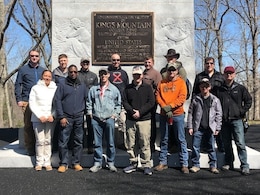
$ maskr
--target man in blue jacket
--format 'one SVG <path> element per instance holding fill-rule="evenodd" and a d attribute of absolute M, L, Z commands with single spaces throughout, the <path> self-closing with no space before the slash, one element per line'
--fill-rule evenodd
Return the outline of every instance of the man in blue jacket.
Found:
<path fill-rule="evenodd" d="M 73 138 L 72 161 L 72 165 L 75 171 L 80 171 L 84 169 L 80 166 L 80 161 L 82 153 L 83 144 L 83 116 L 85 111 L 85 107 L 87 98 L 87 89 L 84 83 L 80 83 L 80 81 L 77 76 L 78 72 L 76 65 L 70 65 L 68 68 L 68 77 L 60 83 L 55 94 L 55 104 L 56 108 L 57 118 L 60 123 L 61 127 L 61 131 L 59 137 L 59 149 L 60 165 L 57 172 L 63 173 L 68 169 L 69 159 L 68 142 L 71 134 L 73 133 Z"/>
<path fill-rule="evenodd" d="M 40 56 L 40 52 L 37 50 L 32 50 L 29 52 L 30 58 L 29 63 L 19 69 L 15 84 L 15 95 L 18 106 L 21 107 L 24 114 L 24 144 L 27 151 L 27 154 L 31 156 L 35 155 L 35 137 L 31 121 L 31 117 L 32 113 L 29 107 L 28 102 L 29 98 L 29 94 L 33 85 L 37 84 L 37 82 L 41 77 L 42 73 L 45 69 L 39 65 Z"/>

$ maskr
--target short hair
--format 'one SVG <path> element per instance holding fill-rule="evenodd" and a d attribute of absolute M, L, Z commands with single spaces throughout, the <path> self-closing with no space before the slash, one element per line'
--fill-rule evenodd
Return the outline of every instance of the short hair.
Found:
<path fill-rule="evenodd" d="M 40 55 L 40 50 L 36 48 L 37 49 L 33 49 L 29 51 L 29 55 L 32 51 L 38 52 Z"/>
<path fill-rule="evenodd" d="M 77 66 L 73 64 L 72 64 L 68 67 L 68 71 L 69 70 L 74 67 L 75 68 L 78 70 Z"/>
<path fill-rule="evenodd" d="M 150 60 L 151 59 L 154 63 L 154 59 L 153 56 L 149 55 L 145 57 L 145 60 Z"/>
<path fill-rule="evenodd" d="M 52 72 L 49 70 L 47 69 L 43 71 L 41 75 L 41 78 L 43 76 L 45 72 L 50 72 L 52 76 Z"/>
<path fill-rule="evenodd" d="M 58 56 L 58 60 L 60 60 L 62 58 L 67 58 L 69 57 L 65 54 L 61 54 Z"/>
<path fill-rule="evenodd" d="M 215 61 L 213 57 L 206 57 L 204 61 L 204 63 L 207 63 L 207 61 L 212 60 L 213 60 L 213 64 Z"/>

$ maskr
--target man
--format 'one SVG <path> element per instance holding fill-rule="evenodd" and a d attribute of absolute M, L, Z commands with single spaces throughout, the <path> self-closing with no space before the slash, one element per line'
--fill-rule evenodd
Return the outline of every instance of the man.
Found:
<path fill-rule="evenodd" d="M 63 173 L 68 169 L 69 159 L 69 155 L 68 144 L 71 134 L 73 134 L 72 163 L 73 168 L 77 171 L 83 170 L 80 164 L 81 157 L 82 153 L 83 131 L 83 118 L 87 96 L 87 90 L 86 86 L 79 81 L 78 76 L 78 71 L 76 65 L 70 65 L 68 69 L 68 77 L 59 84 L 54 98 L 55 100 L 56 112 L 57 118 L 60 123 L 61 128 L 58 145 L 59 145 L 59 149 L 60 165 L 57 172 Z"/>
<path fill-rule="evenodd" d="M 129 79 L 127 73 L 121 67 L 121 63 L 120 65 L 121 60 L 120 55 L 116 53 L 111 55 L 111 63 L 112 63 L 108 68 L 110 74 L 109 81 L 119 89 L 122 98 L 122 96 L 123 92 L 127 84 L 128 85 L 129 83 Z M 126 149 L 125 144 L 125 138 L 126 128 L 125 124 L 126 118 L 125 110 L 122 106 L 120 116 L 117 120 L 118 126 L 117 130 L 115 132 L 115 138 L 116 142 L 115 143 L 118 149 L 119 148 L 124 150 Z"/>
<path fill-rule="evenodd" d="M 94 154 L 94 166 L 90 167 L 90 172 L 94 173 L 98 171 L 102 168 L 102 161 L 103 149 L 102 145 L 103 139 L 103 135 L 105 136 L 106 144 L 107 168 L 112 172 L 118 172 L 114 164 L 115 156 L 114 132 L 115 124 L 115 119 L 119 116 L 121 109 L 121 96 L 119 90 L 113 84 L 109 82 L 109 78 L 110 74 L 108 70 L 103 68 L 99 70 L 99 77 L 100 81 L 99 85 L 94 86 L 90 89 L 88 94 L 87 109 L 87 114 L 90 115 L 93 129 L 94 133 L 94 140 L 95 144 L 94 145 L 95 149 Z"/>
<path fill-rule="evenodd" d="M 186 84 L 184 80 L 179 76 L 179 70 L 180 64 L 176 62 L 177 63 L 169 63 L 167 67 L 167 78 L 162 80 L 158 86 L 158 89 L 156 95 L 156 99 L 161 108 L 160 122 L 161 138 L 161 142 L 160 147 L 161 149 L 159 155 L 159 165 L 155 167 L 155 171 L 162 171 L 168 168 L 167 163 L 168 143 L 169 137 L 168 139 L 169 127 L 173 125 L 173 131 L 175 138 L 176 136 L 178 151 L 179 149 L 179 157 L 181 168 L 182 166 L 181 170 L 184 174 L 189 173 L 188 164 L 188 157 L 189 159 L 187 148 L 187 143 L 185 138 L 184 121 L 184 110 L 183 106 L 186 99 L 187 91 Z"/>
<path fill-rule="evenodd" d="M 165 79 L 167 76 L 167 71 L 168 65 L 169 63 L 173 63 L 177 62 L 178 58 L 179 60 L 180 54 L 178 53 L 176 53 L 175 49 L 170 49 L 166 52 L 168 53 L 164 56 L 166 58 L 167 62 L 166 66 L 165 67 L 161 69 L 160 73 L 162 74 L 162 78 Z M 182 65 L 182 64 L 180 61 L 181 65 L 179 68 L 179 76 L 186 81 L 187 77 L 187 75 L 186 71 Z"/>
<path fill-rule="evenodd" d="M 225 165 L 221 168 L 224 170 L 228 170 L 233 169 L 234 156 L 233 152 L 232 143 L 232 138 L 234 139 L 237 149 L 239 159 L 241 164 L 240 166 L 242 175 L 246 175 L 250 174 L 249 165 L 247 162 L 247 154 L 244 134 L 243 123 L 242 119 L 244 118 L 246 113 L 250 108 L 252 104 L 252 98 L 247 89 L 242 85 L 234 81 L 235 77 L 236 77 L 235 68 L 231 66 L 227 66 L 224 70 L 224 77 L 225 81 L 223 85 L 217 89 L 217 96 L 221 102 L 223 113 L 223 119 L 222 130 L 223 140 L 225 151 Z"/>
<path fill-rule="evenodd" d="M 213 57 L 206 57 L 204 61 L 204 71 L 196 75 L 193 87 L 192 96 L 193 97 L 198 94 L 200 93 L 199 82 L 202 78 L 208 78 L 211 84 L 211 90 L 210 92 L 215 95 L 216 95 L 216 89 L 221 86 L 224 82 L 224 78 L 222 74 L 219 72 L 215 70 L 215 61 Z M 219 152 L 224 152 L 224 147 L 222 139 L 222 136 L 221 131 L 219 134 L 215 136 L 218 149 Z M 202 147 L 204 147 L 204 142 L 202 142 Z"/>
<path fill-rule="evenodd" d="M 221 104 L 218 98 L 214 95 L 210 93 L 211 84 L 208 78 L 202 78 L 199 83 L 200 93 L 193 98 L 191 103 L 189 107 L 187 122 L 187 126 L 189 130 L 189 134 L 193 136 L 192 139 L 192 144 L 193 146 L 191 159 L 192 161 L 192 168 L 189 170 L 194 173 L 198 172 L 200 169 L 200 150 L 201 142 L 203 138 L 206 144 L 206 150 L 209 156 L 209 160 L 210 172 L 215 173 L 213 174 L 218 174 L 219 172 L 217 168 L 217 157 L 215 149 L 215 143 L 214 136 L 218 134 L 221 130 L 222 118 L 222 111 Z"/>
<path fill-rule="evenodd" d="M 186 71 L 183 66 L 181 62 L 180 61 L 176 61 L 180 58 L 180 54 L 175 51 L 177 50 L 173 49 L 169 49 L 164 57 L 166 58 L 167 62 L 166 66 L 165 67 L 161 69 L 160 73 L 161 73 L 163 79 L 167 79 L 168 75 L 167 70 L 169 62 L 170 63 L 179 63 L 179 75 L 183 80 L 187 82 L 186 84 L 187 88 L 188 89 L 189 89 L 189 80 L 187 79 L 187 75 Z M 174 153 L 177 152 L 176 143 L 177 142 L 176 137 L 175 137 L 172 132 L 174 131 L 169 131 L 169 151 L 170 153 Z M 188 91 L 187 92 L 186 100 L 187 98 L 188 100 L 190 92 Z"/>
<path fill-rule="evenodd" d="M 93 86 L 98 84 L 98 79 L 97 75 L 93 72 L 89 70 L 90 64 L 90 60 L 87 58 L 82 58 L 80 62 L 81 68 L 79 72 L 78 73 L 78 77 L 81 82 L 85 84 L 88 89 L 88 90 Z M 86 128 L 84 128 L 83 144 L 83 148 L 87 148 L 88 150 L 88 154 L 92 154 L 93 152 L 93 145 L 94 137 L 93 130 L 91 122 L 91 117 L 90 119 L 89 115 L 86 115 L 87 131 L 87 137 L 86 134 Z"/>
<path fill-rule="evenodd" d="M 29 98 L 29 94 L 33 85 L 37 84 L 38 80 L 41 79 L 42 72 L 46 70 L 39 65 L 40 56 L 40 52 L 37 50 L 31 50 L 29 53 L 30 59 L 28 64 L 19 69 L 15 84 L 15 95 L 18 106 L 21 107 L 24 115 L 24 144 L 27 151 L 27 154 L 31 156 L 35 155 L 35 137 L 34 132 L 31 121 L 31 117 L 32 113 L 30 109 L 28 104 Z"/>
<path fill-rule="evenodd" d="M 68 56 L 65 54 L 61 54 L 58 56 L 58 60 L 59 66 L 53 70 L 53 79 L 56 84 L 59 85 L 60 82 L 64 82 L 62 81 L 65 80 L 68 75 L 68 68 L 67 70 L 68 62 Z M 56 125 L 53 133 L 52 142 L 52 151 L 58 151 L 58 139 L 60 131 L 62 128 L 60 127 L 60 123 L 56 123 Z M 69 148 L 71 148 L 72 142 L 72 137 L 69 142 Z"/>
<path fill-rule="evenodd" d="M 162 77 L 160 73 L 156 70 L 154 68 L 154 60 L 152 56 L 147 56 L 145 59 L 144 63 L 145 69 L 143 73 L 143 82 L 151 86 L 155 94 L 158 84 L 162 79 Z M 154 106 L 151 112 L 152 116 L 151 117 L 151 143 L 150 141 L 151 147 L 151 152 L 154 152 L 155 150 L 156 132 L 156 115 L 157 103 L 155 102 Z"/>
<path fill-rule="evenodd" d="M 68 66 L 68 58 L 66 54 L 61 54 L 58 56 L 58 60 L 59 66 L 53 70 L 53 77 L 56 84 L 59 84 L 61 79 L 62 80 L 65 79 L 68 75 L 67 64 Z"/>
<path fill-rule="evenodd" d="M 130 156 L 130 166 L 126 167 L 124 170 L 125 173 L 130 173 L 136 171 L 138 163 L 138 154 L 140 154 L 141 163 L 144 171 L 144 175 L 152 175 L 151 164 L 150 160 L 151 158 L 150 142 L 151 130 L 151 111 L 155 104 L 155 99 L 153 91 L 151 87 L 147 84 L 142 81 L 143 75 L 143 71 L 141 67 L 135 66 L 132 71 L 133 79 L 132 84 L 127 85 L 124 92 L 123 101 L 124 108 L 126 109 L 127 115 L 126 125 L 127 129 L 127 140 L 126 138 L 127 146 L 127 151 Z"/>

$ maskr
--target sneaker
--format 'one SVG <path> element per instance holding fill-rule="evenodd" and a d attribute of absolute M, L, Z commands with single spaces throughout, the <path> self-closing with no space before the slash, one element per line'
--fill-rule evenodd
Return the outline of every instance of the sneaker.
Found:
<path fill-rule="evenodd" d="M 93 173 L 97 172 L 101 169 L 103 168 L 99 165 L 95 165 L 93 166 L 88 170 Z"/>
<path fill-rule="evenodd" d="M 41 171 L 42 170 L 42 166 L 38 165 L 36 166 L 35 167 L 36 172 L 37 171 Z"/>
<path fill-rule="evenodd" d="M 49 171 L 53 170 L 52 166 L 50 165 L 48 165 L 45 167 L 46 171 Z"/>
<path fill-rule="evenodd" d="M 136 171 L 137 170 L 135 165 L 131 165 L 123 169 L 123 172 L 126 173 L 131 173 Z"/>
<path fill-rule="evenodd" d="M 221 169 L 224 171 L 232 170 L 233 168 L 229 165 L 223 165 Z"/>
<path fill-rule="evenodd" d="M 83 169 L 81 165 L 77 164 L 75 164 L 74 167 L 73 167 L 75 171 L 82 171 Z"/>
<path fill-rule="evenodd" d="M 168 167 L 167 165 L 160 164 L 158 165 L 153 169 L 157 171 L 162 171 L 169 168 Z"/>
<path fill-rule="evenodd" d="M 214 174 L 219 174 L 219 170 L 215 167 L 211 167 L 213 168 L 210 168 L 210 172 Z"/>
<path fill-rule="evenodd" d="M 59 165 L 58 171 L 59 173 L 63 173 L 66 172 L 67 168 L 68 170 L 68 166 L 62 165 L 60 167 Z"/>
<path fill-rule="evenodd" d="M 117 168 L 113 165 L 108 165 L 108 169 L 112 172 L 117 172 Z"/>
<path fill-rule="evenodd" d="M 147 175 L 152 175 L 152 171 L 150 167 L 145 167 L 144 170 L 144 174 Z"/>
<path fill-rule="evenodd" d="M 250 173 L 250 172 L 249 168 L 242 168 L 241 173 L 243 175 L 249 175 Z"/>
<path fill-rule="evenodd" d="M 189 172 L 189 171 L 188 167 L 184 166 L 181 168 L 181 172 L 185 174 L 188 174 Z"/>
<path fill-rule="evenodd" d="M 201 168 L 194 166 L 193 165 L 191 169 L 190 167 L 190 172 L 195 173 L 201 170 L 199 169 Z"/>

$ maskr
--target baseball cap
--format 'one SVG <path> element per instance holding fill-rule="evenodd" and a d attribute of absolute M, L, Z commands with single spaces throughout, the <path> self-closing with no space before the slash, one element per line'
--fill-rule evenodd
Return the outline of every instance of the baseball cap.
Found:
<path fill-rule="evenodd" d="M 134 66 L 132 70 L 132 74 L 143 74 L 143 70 L 141 66 Z"/>
<path fill-rule="evenodd" d="M 224 73 L 235 73 L 235 68 L 232 66 L 227 66 L 226 68 L 225 66 Z"/>

